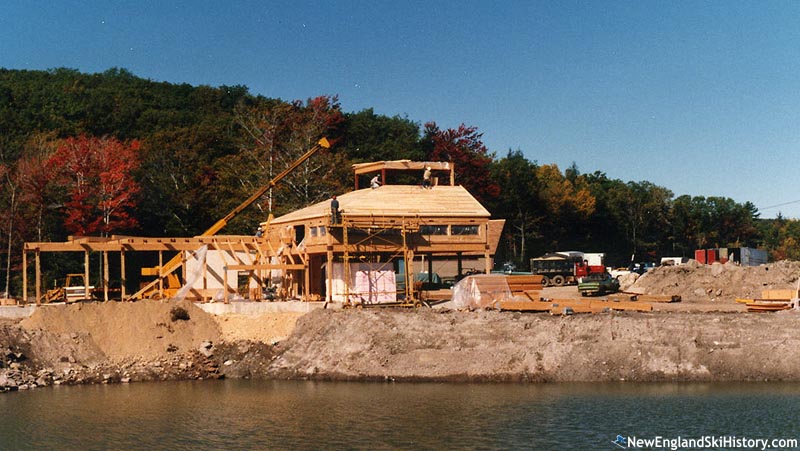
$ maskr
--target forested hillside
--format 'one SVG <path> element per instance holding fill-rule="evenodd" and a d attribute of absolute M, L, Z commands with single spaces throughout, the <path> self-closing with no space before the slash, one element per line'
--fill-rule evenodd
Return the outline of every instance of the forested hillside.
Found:
<path fill-rule="evenodd" d="M 667 189 L 648 182 L 611 179 L 601 172 L 579 172 L 580 160 L 564 170 L 546 162 L 530 161 L 520 150 L 487 149 L 476 126 L 463 125 L 455 129 L 441 129 L 435 122 L 422 123 L 406 117 L 377 115 L 370 109 L 358 112 L 342 112 L 337 96 L 322 96 L 301 100 L 272 99 L 251 94 L 245 86 L 196 86 L 149 81 L 120 68 L 97 74 L 84 74 L 73 70 L 27 71 L 0 69 L 0 261 L 4 266 L 0 279 L 0 292 L 9 285 L 7 275 L 19 269 L 23 241 L 60 241 L 71 235 L 189 236 L 199 234 L 291 163 L 324 135 L 335 143 L 331 151 L 314 157 L 226 227 L 222 233 L 249 235 L 270 212 L 277 216 L 352 188 L 352 162 L 400 159 L 454 161 L 458 181 L 485 204 L 495 217 L 508 219 L 497 261 L 514 261 L 523 269 L 528 258 L 553 250 L 578 250 L 608 253 L 608 264 L 623 264 L 631 259 L 646 260 L 662 256 L 690 256 L 697 247 L 765 246 L 775 258 L 797 258 L 800 229 L 797 220 L 760 220 L 754 205 L 716 197 L 676 197 Z M 526 154 L 536 156 L 536 149 L 524 149 Z"/>

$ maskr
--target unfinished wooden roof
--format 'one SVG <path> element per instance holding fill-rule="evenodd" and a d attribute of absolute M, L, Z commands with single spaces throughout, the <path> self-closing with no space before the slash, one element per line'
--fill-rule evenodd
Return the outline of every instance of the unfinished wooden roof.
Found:
<path fill-rule="evenodd" d="M 337 197 L 344 216 L 422 217 L 447 217 L 489 218 L 490 214 L 467 190 L 460 186 L 437 186 L 427 189 L 414 185 L 386 185 L 373 189 L 367 188 L 343 194 Z M 289 223 L 330 216 L 330 199 L 321 202 L 274 219 L 271 224 Z"/>

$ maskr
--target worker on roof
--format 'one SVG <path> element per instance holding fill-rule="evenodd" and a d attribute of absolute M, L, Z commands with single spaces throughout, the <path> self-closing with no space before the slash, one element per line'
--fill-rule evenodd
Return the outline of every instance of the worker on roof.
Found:
<path fill-rule="evenodd" d="M 371 179 L 370 184 L 371 188 L 374 189 L 379 188 L 377 187 L 381 186 L 380 178 L 380 174 L 377 175 Z"/>
<path fill-rule="evenodd" d="M 431 186 L 431 167 L 427 166 L 424 171 L 423 176 L 422 187 L 425 188 L 430 188 Z"/>
<path fill-rule="evenodd" d="M 339 202 L 334 194 L 331 199 L 330 207 L 331 209 L 331 224 L 339 224 L 340 220 Z"/>

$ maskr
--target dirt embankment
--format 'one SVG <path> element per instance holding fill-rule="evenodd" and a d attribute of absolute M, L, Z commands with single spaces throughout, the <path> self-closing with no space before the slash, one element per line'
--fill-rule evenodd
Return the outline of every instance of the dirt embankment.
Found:
<path fill-rule="evenodd" d="M 603 381 L 626 380 L 636 381 L 796 380 L 800 380 L 800 339 L 794 331 L 799 317 L 795 312 L 772 314 L 702 313 L 642 313 L 554 316 L 539 314 L 419 310 L 407 311 L 315 311 L 302 318 L 290 339 L 280 344 L 278 356 L 268 368 L 271 375 L 281 377 L 327 379 L 446 380 L 469 381 Z"/>
<path fill-rule="evenodd" d="M 272 357 L 272 344 L 288 334 L 298 314 L 276 314 L 245 318 L 210 315 L 189 302 L 148 302 L 130 303 L 86 303 L 46 306 L 38 309 L 31 317 L 18 322 L 6 321 L 0 323 L 0 389 L 21 389 L 54 384 L 96 383 L 231 377 L 249 377 L 254 374 L 261 374 Z"/>
<path fill-rule="evenodd" d="M 732 265 L 691 265 L 658 269 L 636 280 L 630 290 L 648 294 L 680 294 L 682 303 L 659 305 L 656 312 L 561 316 L 544 314 L 414 309 L 318 310 L 302 316 L 298 313 L 273 313 L 254 317 L 239 315 L 213 316 L 188 302 L 91 303 L 42 307 L 24 321 L 0 321 L 0 391 L 56 384 L 94 383 L 230 377 L 297 378 L 362 380 L 536 381 L 775 380 L 800 380 L 800 340 L 795 331 L 800 312 L 752 314 L 728 312 L 743 307 L 733 301 L 739 297 L 759 297 L 762 289 L 796 288 L 800 264 L 782 262 L 748 269 Z"/>

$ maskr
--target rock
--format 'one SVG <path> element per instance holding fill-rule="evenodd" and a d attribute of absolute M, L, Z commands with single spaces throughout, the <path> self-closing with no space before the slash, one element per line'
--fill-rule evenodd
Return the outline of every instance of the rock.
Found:
<path fill-rule="evenodd" d="M 230 366 L 235 362 L 232 360 L 227 360 L 222 364 L 225 366 Z"/>
<path fill-rule="evenodd" d="M 198 350 L 203 356 L 207 357 L 211 357 L 213 354 L 213 345 L 210 341 L 206 341 L 201 344 L 201 345 Z"/>

